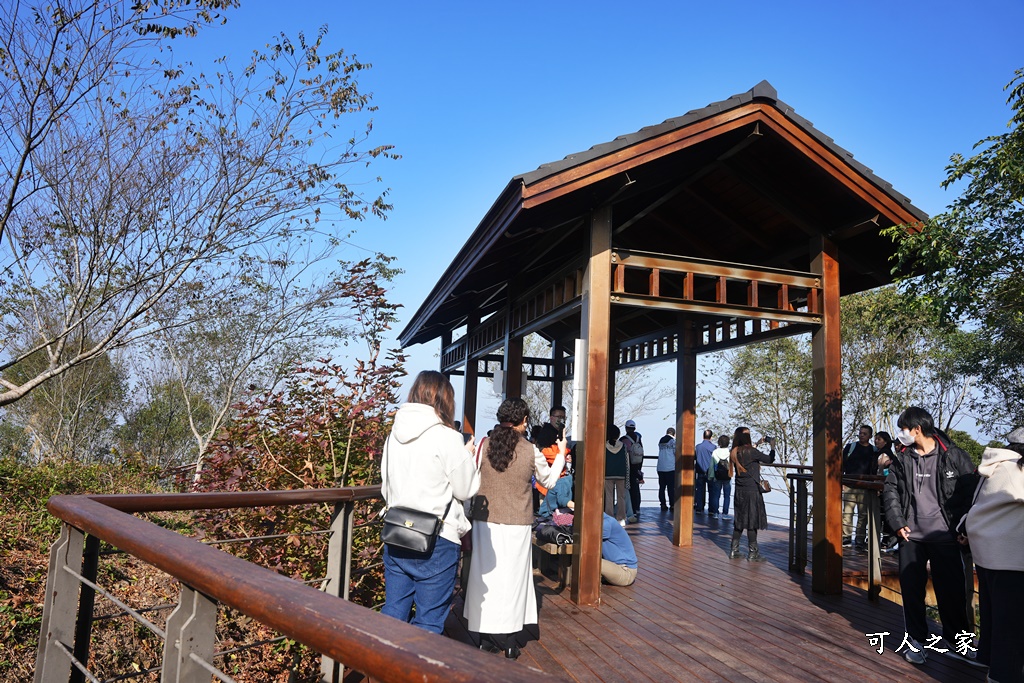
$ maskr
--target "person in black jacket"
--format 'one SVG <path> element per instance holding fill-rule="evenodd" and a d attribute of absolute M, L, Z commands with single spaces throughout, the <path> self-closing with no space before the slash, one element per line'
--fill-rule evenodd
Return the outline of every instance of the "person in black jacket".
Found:
<path fill-rule="evenodd" d="M 966 578 L 967 570 L 955 526 L 970 507 L 971 496 L 977 481 L 976 470 L 969 456 L 935 428 L 931 415 L 920 407 L 909 407 L 900 415 L 897 425 L 901 430 L 897 437 L 903 447 L 897 451 L 891 461 L 883 492 L 883 503 L 886 519 L 899 538 L 900 581 L 906 632 L 912 641 L 903 654 L 912 664 L 924 664 L 927 655 L 922 643 L 927 642 L 929 634 L 925 609 L 925 594 L 929 563 L 944 638 L 950 646 L 949 654 L 959 654 L 973 663 L 976 653 L 970 643 L 971 623 L 967 611 Z"/>

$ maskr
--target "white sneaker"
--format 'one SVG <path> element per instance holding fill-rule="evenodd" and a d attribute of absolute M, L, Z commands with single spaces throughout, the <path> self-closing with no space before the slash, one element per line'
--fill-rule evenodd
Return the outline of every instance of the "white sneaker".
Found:
<path fill-rule="evenodd" d="M 619 523 L 624 529 L 626 525 L 626 521 L 624 518 L 623 520 L 619 520 Z"/>

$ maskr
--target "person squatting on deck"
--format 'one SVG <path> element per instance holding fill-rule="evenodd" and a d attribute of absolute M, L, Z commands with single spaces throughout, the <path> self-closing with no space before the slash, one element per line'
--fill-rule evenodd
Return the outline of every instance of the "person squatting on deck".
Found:
<path fill-rule="evenodd" d="M 967 577 L 971 575 L 954 528 L 969 509 L 977 478 L 974 466 L 968 454 L 954 445 L 934 426 L 932 416 L 921 407 L 908 407 L 898 418 L 897 425 L 901 430 L 897 437 L 902 446 L 891 461 L 883 492 L 884 515 L 899 539 L 899 573 L 906 634 L 912 641 L 903 653 L 906 660 L 914 664 L 924 664 L 927 654 L 921 644 L 929 640 L 925 606 L 925 598 L 929 567 L 944 638 L 951 646 L 957 645 L 961 633 L 973 633 L 967 610 Z M 975 659 L 977 653 L 972 649 L 964 649 L 969 660 Z"/>
<path fill-rule="evenodd" d="M 473 458 L 474 446 L 472 440 L 465 444 L 461 434 L 453 428 L 454 394 L 452 386 L 442 373 L 426 370 L 418 375 L 404 404 L 397 411 L 393 427 L 384 447 L 381 464 L 383 497 L 388 506 L 406 507 L 440 516 L 449 508 L 432 553 L 421 553 L 384 546 L 385 602 L 382 613 L 435 633 L 441 633 L 452 602 L 460 551 L 460 537 L 471 528 L 461 503 L 477 492 L 479 477 Z M 410 623 L 413 604 L 416 609 Z"/>
<path fill-rule="evenodd" d="M 471 507 L 473 556 L 466 588 L 464 614 L 470 631 L 480 639 L 480 649 L 490 652 L 503 652 L 508 659 L 519 657 L 520 636 L 525 624 L 537 624 L 538 616 L 532 565 L 532 525 L 534 517 L 531 483 L 533 476 L 542 485 L 549 488 L 556 484 L 565 465 L 566 447 L 564 436 L 557 441 L 558 452 L 550 466 L 542 453 L 525 438 L 529 417 L 528 407 L 521 398 L 503 400 L 496 414 L 499 424 L 485 444 L 480 462 L 480 487 Z"/>
<path fill-rule="evenodd" d="M 977 661 L 989 665 L 988 680 L 994 683 L 1024 683 L 1024 559 L 1024 544 L 1020 543 L 1024 522 L 1024 428 L 1018 428 L 1008 435 L 1006 448 L 985 448 L 978 471 L 980 478 L 972 506 L 960 526 L 971 548 L 977 568 L 979 589 L 980 632 Z"/>
<path fill-rule="evenodd" d="M 772 449 L 767 455 L 752 445 L 749 428 L 741 427 L 735 431 L 730 459 L 736 474 L 736 486 L 734 504 L 734 529 L 732 537 L 729 558 L 734 559 L 741 557 L 739 549 L 740 541 L 743 530 L 747 530 L 748 546 L 748 561 L 755 562 L 764 561 L 764 557 L 760 554 L 757 542 L 757 530 L 767 529 L 767 515 L 761 487 L 760 462 L 770 463 L 775 461 L 774 442 L 767 440 Z M 765 442 L 763 438 L 758 442 L 758 446 Z"/>
<path fill-rule="evenodd" d="M 630 586 L 635 582 L 638 569 L 638 561 L 632 542 L 624 528 L 610 515 L 603 514 L 601 576 L 603 581 L 616 586 Z"/>

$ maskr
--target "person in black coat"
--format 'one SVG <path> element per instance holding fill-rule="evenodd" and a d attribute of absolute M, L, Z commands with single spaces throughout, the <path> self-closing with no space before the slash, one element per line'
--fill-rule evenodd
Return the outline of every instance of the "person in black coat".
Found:
<path fill-rule="evenodd" d="M 752 445 L 749 428 L 741 427 L 735 431 L 730 458 L 735 472 L 734 505 L 734 528 L 729 556 L 730 560 L 741 558 L 739 546 L 743 530 L 747 530 L 748 546 L 748 561 L 760 562 L 765 559 L 759 552 L 757 537 L 758 530 L 767 528 L 767 516 L 761 488 L 760 463 L 774 463 L 775 451 L 772 442 L 768 442 L 772 447 L 770 453 L 766 454 Z M 758 444 L 765 443 L 763 438 Z"/>
<path fill-rule="evenodd" d="M 973 632 L 973 622 L 968 613 L 967 575 L 969 562 L 962 552 L 955 526 L 969 509 L 978 478 L 975 467 L 967 453 L 954 445 L 934 425 L 931 415 L 920 407 L 909 407 L 899 417 L 897 438 L 902 445 L 891 458 L 883 492 L 883 506 L 886 520 L 899 538 L 900 583 L 906 632 L 913 641 L 903 654 L 909 662 L 919 665 L 925 662 L 927 653 L 921 644 L 928 641 L 929 633 L 925 608 L 925 593 L 929 570 L 931 576 L 944 638 L 950 645 L 950 653 L 956 653 L 960 638 L 971 639 Z M 974 661 L 974 649 L 962 648 L 965 658 Z"/>

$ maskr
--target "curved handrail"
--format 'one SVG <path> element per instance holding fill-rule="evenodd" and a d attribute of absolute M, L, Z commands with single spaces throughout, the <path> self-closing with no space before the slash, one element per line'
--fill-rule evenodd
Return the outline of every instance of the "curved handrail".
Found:
<path fill-rule="evenodd" d="M 348 489 L 138 496 L 109 496 L 61 495 L 51 498 L 46 507 L 55 517 L 153 565 L 187 585 L 360 672 L 387 681 L 523 681 L 552 681 L 561 679 L 525 666 L 513 665 L 469 647 L 329 595 L 271 571 L 126 513 L 132 511 L 178 510 L 211 508 L 213 503 L 233 507 L 314 503 L 372 498 L 379 495 L 379 486 Z"/>

